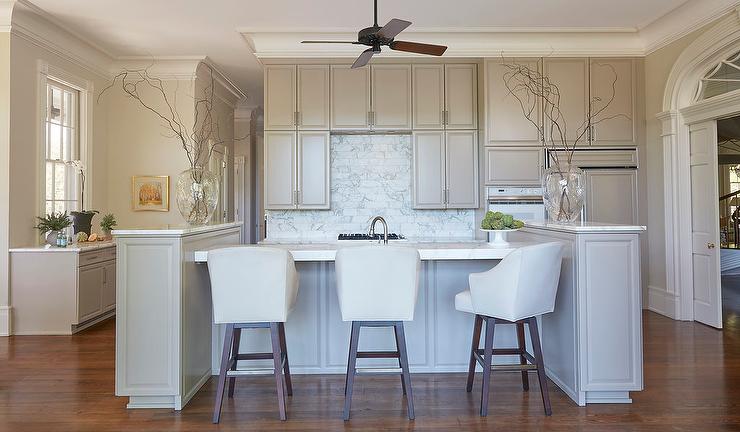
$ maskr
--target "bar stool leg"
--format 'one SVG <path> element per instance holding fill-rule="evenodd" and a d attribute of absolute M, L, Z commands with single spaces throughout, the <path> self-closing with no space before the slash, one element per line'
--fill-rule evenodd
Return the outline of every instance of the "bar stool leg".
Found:
<path fill-rule="evenodd" d="M 270 323 L 270 329 L 273 355 L 274 365 L 274 374 L 276 381 L 277 393 L 279 406 L 280 420 L 287 420 L 286 411 L 286 405 L 284 388 L 285 384 L 283 378 L 282 355 L 279 332 L 278 327 L 278 323 L 272 322 L 274 323 Z"/>
<path fill-rule="evenodd" d="M 491 376 L 491 368 L 493 353 L 493 344 L 495 324 L 495 318 L 486 317 L 486 327 L 484 351 L 483 380 L 480 415 L 483 417 L 487 416 L 489 395 L 489 391 Z"/>
<path fill-rule="evenodd" d="M 399 321 L 393 325 L 398 336 L 399 346 L 399 360 L 402 370 L 402 378 L 405 383 L 408 414 L 409 420 L 414 420 L 415 416 L 414 409 L 413 395 L 408 361 L 405 337 L 404 326 L 403 322 Z"/>
<path fill-rule="evenodd" d="M 517 335 L 518 343 L 518 348 L 521 354 L 520 357 L 520 365 L 527 365 L 527 360 L 523 353 L 526 352 L 526 342 L 525 335 L 524 322 L 516 322 Z M 528 372 L 526 371 L 521 371 L 523 391 L 528 391 L 529 387 Z"/>
<path fill-rule="evenodd" d="M 400 349 L 399 334 L 397 326 L 394 325 L 394 332 L 396 344 L 396 351 L 399 355 L 399 367 L 403 367 L 402 366 L 400 355 Z M 406 388 L 406 384 L 402 373 L 401 377 L 402 390 L 402 394 L 405 395 L 407 394 Z"/>
<path fill-rule="evenodd" d="M 360 323 L 353 321 L 352 323 L 348 362 L 345 393 L 345 400 L 343 416 L 345 421 L 349 420 L 350 416 L 351 402 L 353 390 L 354 379 L 356 371 L 356 362 L 360 329 Z"/>
<path fill-rule="evenodd" d="M 241 328 L 235 328 L 234 331 L 233 339 L 232 357 L 237 357 L 239 353 L 240 346 L 241 332 Z M 236 378 L 231 376 L 228 381 L 228 397 L 233 398 L 235 388 L 235 384 Z M 232 371 L 237 369 L 237 365 L 238 361 L 235 360 L 231 368 Z"/>
<path fill-rule="evenodd" d="M 480 343 L 480 339 L 483 321 L 483 318 L 479 315 L 475 314 L 475 319 L 473 333 L 473 337 L 470 358 L 468 374 L 466 391 L 471 393 L 473 385 L 475 374 L 476 363 L 477 363 L 475 355 Z"/>
<path fill-rule="evenodd" d="M 234 332 L 234 324 L 227 324 L 225 334 L 221 360 L 221 367 L 220 367 L 218 383 L 216 394 L 214 410 L 212 421 L 214 423 L 219 423 L 224 390 L 226 379 L 226 375 L 230 360 L 231 360 L 230 355 Z"/>
<path fill-rule="evenodd" d="M 285 328 L 283 322 L 278 323 L 281 350 L 285 359 L 283 371 L 284 372 L 286 388 L 288 397 L 293 395 L 292 384 L 289 365 L 288 354 L 285 333 Z"/>
<path fill-rule="evenodd" d="M 544 408 L 546 416 L 550 416 L 552 413 L 547 382 L 547 379 L 544 368 L 544 363 L 536 317 L 527 319 L 535 358 L 537 367 L 537 372 Z"/>

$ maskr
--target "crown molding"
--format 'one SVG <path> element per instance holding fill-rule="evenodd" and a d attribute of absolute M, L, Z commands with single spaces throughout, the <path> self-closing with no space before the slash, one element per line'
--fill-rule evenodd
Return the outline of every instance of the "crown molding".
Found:
<path fill-rule="evenodd" d="M 223 100 L 233 108 L 236 108 L 239 101 L 247 99 L 247 94 L 240 89 L 210 58 L 206 56 L 200 63 L 207 65 L 213 71 L 215 80 L 220 86 L 223 94 L 221 96 Z"/>
<path fill-rule="evenodd" d="M 13 10 L 16 3 L 16 0 L 0 0 L 0 33 L 7 33 L 11 31 Z"/>

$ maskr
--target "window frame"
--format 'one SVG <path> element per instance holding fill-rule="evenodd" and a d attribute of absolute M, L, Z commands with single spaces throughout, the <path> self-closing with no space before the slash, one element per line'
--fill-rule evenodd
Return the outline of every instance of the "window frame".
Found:
<path fill-rule="evenodd" d="M 82 205 L 81 200 L 81 186 L 74 168 L 69 165 L 70 161 L 80 159 L 80 91 L 51 77 L 47 77 L 46 90 L 46 101 L 44 125 L 45 140 L 44 149 L 44 199 L 43 213 L 49 213 L 48 206 L 52 202 L 52 211 L 57 212 L 55 204 L 60 202 L 65 203 L 63 210 L 68 212 L 80 209 Z M 48 172 L 47 168 L 52 165 L 52 183 L 56 183 L 55 174 L 58 169 L 64 170 L 65 184 L 63 199 L 56 199 L 55 191 L 52 191 L 50 200 L 47 180 Z M 58 122 L 53 121 L 50 111 L 51 105 L 49 98 L 53 99 L 53 89 L 59 90 L 62 94 L 60 118 Z M 53 151 L 49 137 L 55 125 L 59 128 L 59 158 L 52 158 Z M 65 124 L 65 116 L 73 117 L 69 124 Z M 68 105 L 67 95 L 72 95 L 72 102 Z M 67 135 L 68 142 L 64 144 L 64 135 Z"/>

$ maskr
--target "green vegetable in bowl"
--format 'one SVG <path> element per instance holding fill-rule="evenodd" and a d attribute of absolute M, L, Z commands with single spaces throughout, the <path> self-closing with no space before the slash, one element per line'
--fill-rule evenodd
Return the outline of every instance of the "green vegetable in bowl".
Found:
<path fill-rule="evenodd" d="M 483 221 L 481 223 L 481 228 L 488 230 L 497 230 L 518 229 L 524 226 L 524 222 L 514 219 L 513 215 L 504 214 L 500 212 L 494 212 L 488 211 L 484 217 Z"/>

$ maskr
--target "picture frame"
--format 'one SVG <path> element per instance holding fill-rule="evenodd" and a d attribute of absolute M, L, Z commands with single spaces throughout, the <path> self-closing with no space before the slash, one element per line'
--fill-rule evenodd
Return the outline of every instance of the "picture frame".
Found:
<path fill-rule="evenodd" d="M 136 175 L 132 177 L 132 211 L 151 211 L 168 212 L 170 207 L 169 186 L 170 180 L 169 176 Z"/>

